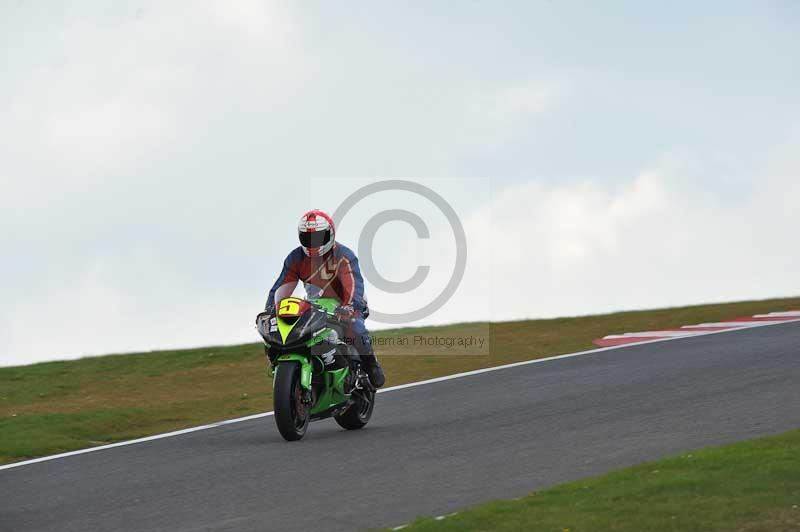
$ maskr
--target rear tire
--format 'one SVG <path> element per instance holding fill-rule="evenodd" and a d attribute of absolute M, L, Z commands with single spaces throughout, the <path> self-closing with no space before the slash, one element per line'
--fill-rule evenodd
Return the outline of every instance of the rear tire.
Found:
<path fill-rule="evenodd" d="M 374 391 L 367 391 L 363 390 L 359 392 L 366 397 L 367 401 L 359 397 L 355 403 L 350 406 L 345 412 L 335 417 L 336 422 L 343 428 L 350 430 L 355 430 L 363 428 L 370 420 L 374 407 L 376 395 Z"/>
<path fill-rule="evenodd" d="M 299 440 L 305 435 L 309 422 L 311 405 L 305 405 L 300 402 L 302 391 L 300 380 L 300 366 L 296 363 L 285 363 L 279 363 L 276 370 L 273 394 L 274 417 L 278 429 L 283 438 L 289 441 Z"/>

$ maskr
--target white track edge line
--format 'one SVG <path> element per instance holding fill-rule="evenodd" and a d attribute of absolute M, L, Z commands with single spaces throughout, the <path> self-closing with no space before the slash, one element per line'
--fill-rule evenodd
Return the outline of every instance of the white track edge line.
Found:
<path fill-rule="evenodd" d="M 689 338 L 719 334 L 753 328 L 772 326 L 780 324 L 800 322 L 800 318 L 778 322 L 766 322 L 743 328 L 726 329 L 715 331 L 706 331 L 692 335 L 661 338 L 648 341 L 603 347 L 583 351 L 524 361 L 474 370 L 395 386 L 378 390 L 377 393 L 384 393 L 419 386 L 517 367 L 598 353 L 646 344 L 647 345 Z M 275 413 L 271 411 L 247 416 L 145 437 L 131 440 L 77 450 L 4 465 L 0 465 L 0 471 L 47 461 L 93 452 L 166 438 L 260 418 L 271 416 Z"/>
<path fill-rule="evenodd" d="M 256 414 L 247 416 L 184 429 L 115 443 L 92 447 L 56 454 L 4 465 L 0 465 L 0 470 L 8 469 L 71 456 L 108 449 L 136 444 L 180 435 L 221 426 L 259 418 L 267 417 L 273 415 L 272 411 L 269 412 Z"/>

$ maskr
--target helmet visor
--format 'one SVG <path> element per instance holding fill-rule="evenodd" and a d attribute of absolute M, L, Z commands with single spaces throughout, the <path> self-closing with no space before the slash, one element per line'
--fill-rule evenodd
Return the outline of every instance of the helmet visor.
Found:
<path fill-rule="evenodd" d="M 330 241 L 331 233 L 330 228 L 324 231 L 306 232 L 299 232 L 299 239 L 302 246 L 308 248 L 313 248 L 322 247 Z"/>

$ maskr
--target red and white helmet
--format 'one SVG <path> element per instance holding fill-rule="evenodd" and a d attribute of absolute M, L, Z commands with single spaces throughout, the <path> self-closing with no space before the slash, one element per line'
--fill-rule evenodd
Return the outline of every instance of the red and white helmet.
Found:
<path fill-rule="evenodd" d="M 302 216 L 298 224 L 299 239 L 304 252 L 308 256 L 321 256 L 331 250 L 335 241 L 335 231 L 334 222 L 331 216 L 324 211 L 315 209 L 307 212 Z"/>

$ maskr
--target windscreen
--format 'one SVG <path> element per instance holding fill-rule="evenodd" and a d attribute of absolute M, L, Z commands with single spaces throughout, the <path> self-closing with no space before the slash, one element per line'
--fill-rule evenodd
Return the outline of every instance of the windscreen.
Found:
<path fill-rule="evenodd" d="M 309 283 L 303 283 L 302 285 L 296 281 L 283 284 L 276 291 L 274 297 L 276 305 L 283 299 L 292 296 L 304 299 L 316 299 L 322 297 L 324 292 L 322 288 Z"/>

